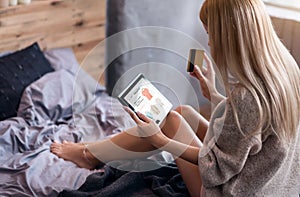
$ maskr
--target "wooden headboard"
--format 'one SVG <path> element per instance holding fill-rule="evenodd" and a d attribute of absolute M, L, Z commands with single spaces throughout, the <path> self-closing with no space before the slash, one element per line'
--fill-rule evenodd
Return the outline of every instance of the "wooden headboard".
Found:
<path fill-rule="evenodd" d="M 72 47 L 79 62 L 81 62 L 88 52 L 102 40 L 105 38 L 106 0 L 32 0 L 31 4 L 27 5 L 22 5 L 12 6 L 5 8 L 0 8 L 0 52 L 16 50 L 23 48 L 37 41 L 43 50 L 64 47 Z"/>

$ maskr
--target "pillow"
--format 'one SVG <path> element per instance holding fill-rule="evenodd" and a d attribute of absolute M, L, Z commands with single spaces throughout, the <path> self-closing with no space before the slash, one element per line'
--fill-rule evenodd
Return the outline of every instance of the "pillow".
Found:
<path fill-rule="evenodd" d="M 106 90 L 105 87 L 100 84 L 89 74 L 80 66 L 74 53 L 72 49 L 73 48 L 54 48 L 56 49 L 51 49 L 44 51 L 44 55 L 48 60 L 55 71 L 65 70 L 72 74 L 74 76 L 75 76 L 77 81 L 85 81 L 85 83 L 89 84 L 89 89 L 94 91 L 92 92 L 95 93 L 98 91 L 102 91 Z"/>
<path fill-rule="evenodd" d="M 3 120 L 7 118 L 16 116 L 21 96 L 25 88 L 34 81 L 38 79 L 46 73 L 54 71 L 49 62 L 45 57 L 43 53 L 36 42 L 30 46 L 26 48 L 4 56 L 0 57 L 0 115 L 0 120 Z"/>
<path fill-rule="evenodd" d="M 72 74 L 76 74 L 80 68 L 80 66 L 78 62 L 72 49 L 70 48 L 54 48 L 56 49 L 51 49 L 44 51 L 44 54 L 46 58 L 47 58 L 51 65 L 56 71 L 59 70 L 64 69 L 72 73 Z"/>

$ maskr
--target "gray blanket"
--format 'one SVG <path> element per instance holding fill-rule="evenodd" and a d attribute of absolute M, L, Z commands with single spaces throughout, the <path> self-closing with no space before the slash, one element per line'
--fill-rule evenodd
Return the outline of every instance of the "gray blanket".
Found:
<path fill-rule="evenodd" d="M 86 178 L 95 172 L 80 168 L 71 162 L 65 161 L 50 152 L 49 147 L 53 140 L 61 141 L 66 140 L 76 142 L 96 140 L 120 131 L 134 125 L 134 123 L 116 99 L 108 96 L 105 92 L 103 88 L 96 83 L 83 72 L 79 72 L 76 76 L 64 70 L 60 70 L 46 75 L 26 88 L 21 99 L 18 113 L 18 117 L 11 118 L 0 122 L 0 196 L 56 196 L 65 189 L 71 189 L 76 190 L 85 182 Z"/>

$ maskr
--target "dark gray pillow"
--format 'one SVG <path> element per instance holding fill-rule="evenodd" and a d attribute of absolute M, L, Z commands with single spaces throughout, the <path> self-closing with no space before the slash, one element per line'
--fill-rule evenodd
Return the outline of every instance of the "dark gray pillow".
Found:
<path fill-rule="evenodd" d="M 45 57 L 43 53 L 36 42 L 30 46 L 26 48 L 4 56 L 0 57 L 0 115 L 0 121 L 17 115 L 17 110 L 19 105 L 20 99 L 25 88 L 34 81 L 38 79 L 46 73 L 54 71 L 49 62 Z"/>

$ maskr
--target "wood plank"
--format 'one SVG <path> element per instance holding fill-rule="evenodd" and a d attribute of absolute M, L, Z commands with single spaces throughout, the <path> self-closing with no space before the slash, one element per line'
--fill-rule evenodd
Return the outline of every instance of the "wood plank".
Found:
<path fill-rule="evenodd" d="M 104 50 L 93 50 L 95 46 L 105 38 L 106 0 L 34 0 L 30 5 L 19 5 L 6 8 L 0 10 L 0 51 L 8 51 L 21 49 L 37 41 L 42 49 L 47 49 L 68 47 L 72 47 L 74 53 L 82 67 L 95 79 L 104 85 Z"/>
<path fill-rule="evenodd" d="M 34 1 L 28 5 L 20 5 L 7 8 L 0 10 L 0 51 L 13 50 L 20 49 L 36 41 L 45 49 L 61 47 L 72 47 L 86 42 L 101 41 L 105 36 L 105 0 L 43 0 L 41 1 Z"/>
<path fill-rule="evenodd" d="M 98 42 L 89 42 L 91 43 L 87 43 L 73 47 L 73 50 L 82 68 L 101 84 L 104 85 L 105 83 L 105 46 L 102 44 Z"/>
<path fill-rule="evenodd" d="M 84 29 L 79 29 L 75 31 L 64 32 L 49 36 L 44 38 L 40 40 L 41 47 L 44 49 L 59 48 L 67 46 L 73 46 L 81 44 L 88 42 L 96 41 L 100 41 L 99 42 L 105 38 L 105 29 L 102 27 L 90 27 L 92 28 Z"/>

